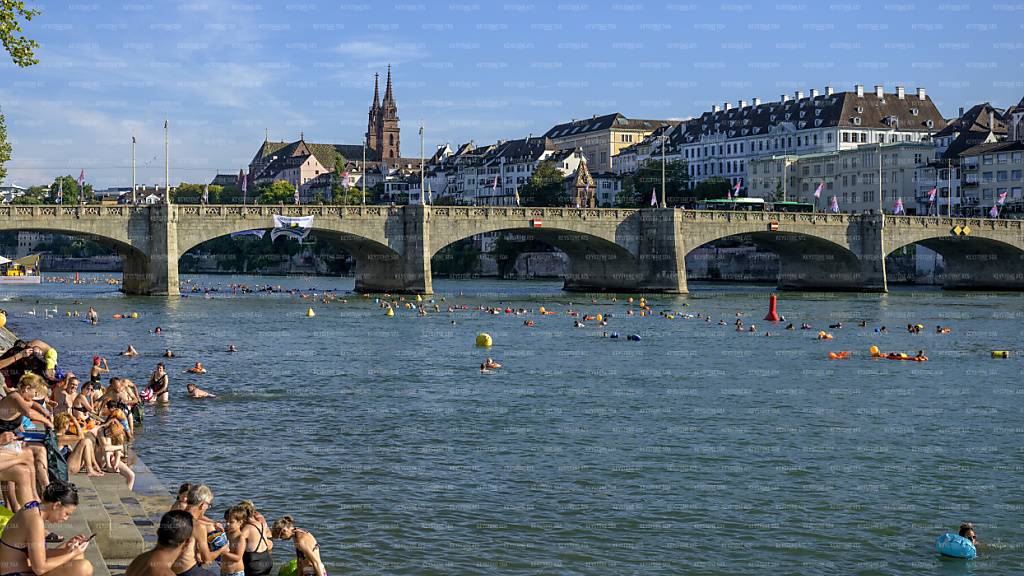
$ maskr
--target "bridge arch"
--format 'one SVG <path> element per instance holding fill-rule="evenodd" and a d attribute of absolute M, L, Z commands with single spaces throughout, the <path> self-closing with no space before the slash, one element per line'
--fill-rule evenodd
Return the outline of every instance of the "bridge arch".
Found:
<path fill-rule="evenodd" d="M 401 229 L 400 215 L 383 206 L 363 207 L 329 206 L 309 207 L 258 206 L 191 206 L 178 208 L 177 244 L 179 256 L 211 240 L 250 230 L 265 230 L 269 233 L 274 227 L 273 216 L 277 214 L 288 216 L 314 216 L 310 233 L 339 245 L 355 259 L 355 291 L 367 292 L 397 290 L 402 288 L 404 244 L 400 240 L 401 235 L 393 233 L 396 228 Z"/>
<path fill-rule="evenodd" d="M 637 220 L 640 213 L 635 210 L 624 210 L 620 213 L 610 214 L 604 210 L 511 207 L 507 208 L 433 207 L 430 215 L 432 227 L 427 257 L 432 258 L 452 244 L 481 234 L 512 233 L 558 248 L 568 256 L 570 269 L 565 279 L 563 289 L 570 291 L 600 292 L 605 291 L 621 292 L 634 291 L 643 279 L 643 270 L 640 264 L 641 243 Z"/>
<path fill-rule="evenodd" d="M 112 250 L 121 258 L 123 265 L 122 289 L 129 293 L 138 293 L 149 286 L 151 261 L 148 242 L 149 212 L 144 208 L 124 206 L 20 205 L 0 206 L 0 231 L 28 231 L 64 234 L 86 238 Z"/>
<path fill-rule="evenodd" d="M 943 259 L 943 271 L 937 276 L 945 289 L 1004 290 L 1024 290 L 1024 222 L 1017 220 L 938 218 L 887 218 L 887 226 L 893 220 L 892 232 L 886 235 L 885 256 L 911 245 L 921 245 L 941 255 Z"/>
<path fill-rule="evenodd" d="M 775 253 L 779 260 L 778 288 L 787 290 L 885 291 L 884 275 L 873 273 L 873 262 L 867 262 L 861 255 L 871 235 L 851 215 L 814 213 L 732 212 L 718 211 L 684 211 L 683 233 L 686 256 L 699 248 L 714 242 L 729 239 L 742 239 Z"/>

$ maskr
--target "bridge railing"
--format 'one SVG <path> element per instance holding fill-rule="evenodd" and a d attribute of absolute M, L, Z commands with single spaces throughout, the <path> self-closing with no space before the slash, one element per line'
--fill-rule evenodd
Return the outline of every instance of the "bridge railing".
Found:
<path fill-rule="evenodd" d="M 0 205 L 0 218 L 24 217 L 28 218 L 71 217 L 78 218 L 83 217 L 121 217 L 143 212 L 149 207 L 132 205 Z"/>
<path fill-rule="evenodd" d="M 437 206 L 430 208 L 431 215 L 436 218 L 466 218 L 499 219 L 579 219 L 592 220 L 597 219 L 620 220 L 640 211 L 627 208 L 583 208 L 561 207 L 526 207 L 504 206 Z"/>
<path fill-rule="evenodd" d="M 885 215 L 885 226 L 915 226 L 951 228 L 968 226 L 979 230 L 984 229 L 1000 229 L 1024 231 L 1024 220 L 1016 219 L 1002 219 L 971 217 L 925 216 Z"/>

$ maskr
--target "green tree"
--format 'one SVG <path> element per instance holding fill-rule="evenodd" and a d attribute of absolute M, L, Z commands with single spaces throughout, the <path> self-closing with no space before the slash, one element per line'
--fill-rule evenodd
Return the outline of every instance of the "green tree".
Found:
<path fill-rule="evenodd" d="M 22 33 L 22 24 L 20 20 L 30 21 L 41 12 L 36 9 L 27 9 L 23 0 L 0 0 L 0 41 L 10 56 L 13 62 L 20 67 L 26 67 L 39 63 L 35 55 L 35 51 L 39 46 L 37 42 L 27 38 Z"/>
<path fill-rule="evenodd" d="M 264 184 L 257 188 L 256 202 L 260 204 L 294 204 L 295 187 L 287 181 L 282 180 L 278 180 L 268 185 Z"/>
<path fill-rule="evenodd" d="M 332 189 L 332 200 L 335 205 L 358 205 L 362 203 L 362 192 L 361 188 L 355 187 L 348 187 L 340 186 Z M 369 201 L 370 190 L 368 190 L 367 195 Z"/>
<path fill-rule="evenodd" d="M 649 207 L 652 190 L 658 202 L 661 202 L 662 172 L 662 165 L 660 160 L 649 160 L 640 165 L 636 172 L 626 175 L 623 180 L 622 188 L 617 198 L 617 204 L 621 207 Z M 690 195 L 687 189 L 689 181 L 688 164 L 682 160 L 676 160 L 665 163 L 665 201 L 667 206 L 672 207 L 681 205 L 690 200 Z"/>
<path fill-rule="evenodd" d="M 6 179 L 7 173 L 6 163 L 10 161 L 12 153 L 12 148 L 10 144 L 7 140 L 7 132 L 5 119 L 1 111 L 0 114 L 0 183 Z"/>
<path fill-rule="evenodd" d="M 539 163 L 521 193 L 521 205 L 526 206 L 568 206 L 569 198 L 564 186 L 565 176 L 552 161 L 546 160 Z"/>
<path fill-rule="evenodd" d="M 724 178 L 716 176 L 704 180 L 697 184 L 692 192 L 693 199 L 697 201 L 711 199 L 725 199 L 732 188 L 731 184 Z"/>
<path fill-rule="evenodd" d="M 348 202 L 341 202 L 336 199 L 343 198 L 347 200 L 347 179 L 345 173 L 346 160 L 340 153 L 335 152 L 333 160 L 334 162 L 334 168 L 332 172 L 331 185 L 331 197 L 335 204 L 347 204 Z"/>
<path fill-rule="evenodd" d="M 29 191 L 34 191 L 33 195 L 38 198 L 38 201 L 25 200 L 21 203 L 28 204 L 57 203 L 59 195 L 63 194 L 62 202 L 66 204 L 78 204 L 80 193 L 77 179 L 71 175 L 57 176 L 48 189 L 43 187 L 34 187 Z M 87 203 L 94 201 L 93 186 L 88 183 L 84 183 L 81 198 Z M 27 193 L 23 198 L 29 197 Z"/>
<path fill-rule="evenodd" d="M 209 185 L 189 183 L 180 183 L 172 192 L 172 202 L 180 204 L 197 204 L 202 202 L 204 191 L 208 187 L 208 203 L 213 204 L 220 204 L 224 187 L 217 185 Z"/>

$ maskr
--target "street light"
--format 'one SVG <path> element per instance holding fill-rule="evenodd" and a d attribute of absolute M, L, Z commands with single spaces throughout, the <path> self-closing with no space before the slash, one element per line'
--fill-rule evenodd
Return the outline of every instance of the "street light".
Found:
<path fill-rule="evenodd" d="M 361 168 L 362 192 L 362 204 L 365 205 L 366 193 L 366 180 L 367 176 L 366 163 L 366 138 L 364 135 L 364 139 L 362 143 L 362 164 Z"/>
<path fill-rule="evenodd" d="M 427 204 L 424 185 L 424 128 L 422 122 L 422 120 L 419 128 L 420 144 L 420 186 L 421 202 L 425 205 Z"/>
<path fill-rule="evenodd" d="M 661 136 L 662 142 L 662 159 L 661 182 L 661 195 L 660 208 L 666 208 L 666 143 L 668 130 L 666 126 Z"/>

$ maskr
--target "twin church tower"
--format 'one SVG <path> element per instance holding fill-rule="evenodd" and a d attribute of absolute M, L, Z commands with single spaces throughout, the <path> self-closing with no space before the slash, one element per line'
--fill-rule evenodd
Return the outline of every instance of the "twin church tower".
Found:
<path fill-rule="evenodd" d="M 375 74 L 373 102 L 368 114 L 368 125 L 366 135 L 367 148 L 376 152 L 375 156 L 380 160 L 398 159 L 400 155 L 400 137 L 399 118 L 397 112 L 397 105 L 394 99 L 392 88 L 391 68 L 389 64 L 387 74 L 386 87 L 383 102 L 379 98 L 379 75 Z"/>

